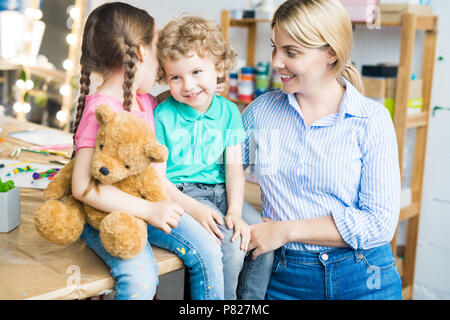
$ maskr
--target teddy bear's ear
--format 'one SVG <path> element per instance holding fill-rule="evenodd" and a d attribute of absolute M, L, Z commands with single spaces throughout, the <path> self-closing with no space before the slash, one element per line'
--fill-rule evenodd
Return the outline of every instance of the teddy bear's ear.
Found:
<path fill-rule="evenodd" d="M 150 158 L 152 162 L 163 162 L 167 160 L 168 156 L 168 150 L 166 146 L 158 144 L 147 144 L 145 148 L 145 154 Z"/>
<path fill-rule="evenodd" d="M 114 115 L 114 111 L 109 106 L 105 105 L 101 105 L 97 107 L 95 112 L 96 118 L 99 124 L 99 125 L 103 125 L 110 121 L 113 117 Z"/>

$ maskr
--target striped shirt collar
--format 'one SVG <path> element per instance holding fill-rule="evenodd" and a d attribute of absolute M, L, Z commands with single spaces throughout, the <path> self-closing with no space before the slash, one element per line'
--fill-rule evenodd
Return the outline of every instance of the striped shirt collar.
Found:
<path fill-rule="evenodd" d="M 339 107 L 339 113 L 318 120 L 311 125 L 318 126 L 326 126 L 335 124 L 336 120 L 341 119 L 346 115 L 365 118 L 369 117 L 371 113 L 368 104 L 364 101 L 365 97 L 350 83 L 347 79 L 343 78 L 345 85 L 346 89 L 343 97 Z M 296 98 L 295 93 L 287 94 L 289 105 L 302 115 L 301 109 Z"/>

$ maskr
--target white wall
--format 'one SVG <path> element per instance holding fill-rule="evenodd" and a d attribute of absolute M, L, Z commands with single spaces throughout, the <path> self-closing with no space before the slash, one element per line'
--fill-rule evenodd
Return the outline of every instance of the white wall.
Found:
<path fill-rule="evenodd" d="M 450 276 L 449 272 L 450 256 L 450 241 L 448 236 L 450 232 L 450 119 L 450 111 L 436 111 L 435 116 L 431 116 L 427 147 L 424 183 L 417 253 L 414 294 L 414 299 L 450 299 Z M 437 47 L 437 57 L 442 56 L 444 61 L 436 60 L 434 75 L 431 107 L 438 106 L 450 108 L 450 0 L 433 0 L 434 12 L 440 15 L 439 33 Z"/>
<path fill-rule="evenodd" d="M 422 211 L 420 221 L 419 239 L 417 254 L 414 299 L 450 299 L 450 276 L 448 271 L 450 263 L 450 242 L 447 237 L 450 232 L 450 138 L 450 111 L 439 111 L 431 118 L 427 149 Z M 381 30 L 370 30 L 363 26 L 356 26 L 354 34 L 354 47 L 352 59 L 359 69 L 364 64 L 372 64 L 382 62 L 399 63 L 400 29 L 393 27 L 386 27 Z M 157 25 L 161 27 L 170 20 L 186 12 L 210 17 L 220 23 L 220 10 L 225 9 L 249 9 L 248 1 L 236 0 L 193 0 L 189 1 L 181 0 L 158 1 L 154 0 L 133 0 L 127 2 L 147 10 L 156 20 Z M 450 108 L 450 26 L 450 0 L 431 0 L 435 13 L 440 15 L 440 28 L 437 51 L 437 56 L 444 56 L 444 61 L 436 61 L 431 108 L 437 105 Z M 257 35 L 256 61 L 270 61 L 270 45 L 271 31 L 268 23 L 258 24 Z M 230 41 L 239 54 L 239 58 L 245 60 L 245 46 L 246 32 L 239 28 L 231 28 L 230 33 Z M 413 66 L 413 72 L 420 76 L 422 72 L 421 67 L 424 32 L 417 32 Z M 93 8 L 106 1 L 100 0 L 90 0 L 90 7 Z M 157 93 L 165 88 L 157 85 L 152 92 Z M 400 229 L 400 238 L 404 238 L 404 223 Z M 275 0 L 274 4 L 281 4 L 283 0 Z"/>

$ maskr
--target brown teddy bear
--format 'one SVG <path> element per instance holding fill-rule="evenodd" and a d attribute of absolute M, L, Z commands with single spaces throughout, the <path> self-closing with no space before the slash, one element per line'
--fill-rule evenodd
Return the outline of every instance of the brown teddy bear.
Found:
<path fill-rule="evenodd" d="M 169 199 L 159 180 L 156 172 L 151 165 L 152 162 L 162 162 L 167 159 L 168 151 L 166 147 L 159 144 L 152 130 L 144 120 L 128 111 L 114 112 L 110 107 L 103 105 L 96 108 L 96 115 L 99 125 L 91 171 L 93 179 L 87 189 L 95 188 L 98 183 L 111 184 L 125 192 L 152 201 L 162 201 Z M 67 163 L 52 180 L 44 191 L 45 202 L 39 207 L 34 216 L 35 226 L 39 234 L 48 241 L 58 244 L 68 244 L 77 240 L 81 234 L 86 221 L 99 231 L 101 241 L 104 247 L 111 255 L 126 259 L 134 257 L 143 250 L 147 241 L 147 226 L 144 221 L 124 212 L 116 212 L 107 213 L 99 211 L 75 199 L 71 194 L 71 184 L 74 159 Z"/>

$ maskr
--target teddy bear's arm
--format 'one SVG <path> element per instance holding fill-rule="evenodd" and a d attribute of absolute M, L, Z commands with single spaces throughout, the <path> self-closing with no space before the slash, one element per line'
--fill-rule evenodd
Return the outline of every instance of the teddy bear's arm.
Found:
<path fill-rule="evenodd" d="M 60 199 L 65 196 L 71 193 L 71 187 L 72 175 L 75 159 L 76 158 L 72 158 L 63 168 L 61 168 L 58 172 L 53 178 L 44 191 L 44 196 L 43 194 L 45 200 L 55 200 Z"/>
<path fill-rule="evenodd" d="M 137 192 L 145 199 L 151 201 L 164 201 L 169 199 L 168 195 L 161 182 L 157 174 L 155 169 L 150 165 L 140 174 L 136 178 L 137 188 Z"/>

